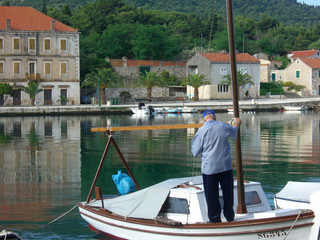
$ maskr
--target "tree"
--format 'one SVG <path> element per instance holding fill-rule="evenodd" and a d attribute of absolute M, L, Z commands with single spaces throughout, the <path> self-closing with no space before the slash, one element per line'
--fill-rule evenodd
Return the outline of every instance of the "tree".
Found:
<path fill-rule="evenodd" d="M 101 104 L 106 104 L 106 100 L 105 91 L 106 88 L 111 88 L 117 86 L 119 83 L 119 77 L 116 72 L 114 72 L 112 68 L 101 68 L 99 69 L 95 69 L 90 72 L 92 73 L 87 74 L 84 81 L 82 83 L 82 87 L 86 86 L 90 86 L 100 90 Z"/>
<path fill-rule="evenodd" d="M 199 100 L 199 88 L 204 85 L 208 85 L 211 83 L 204 74 L 194 73 L 191 75 L 189 75 L 183 80 L 182 85 L 188 85 L 194 88 L 194 100 L 197 101 Z"/>
<path fill-rule="evenodd" d="M 4 100 L 3 101 L 2 103 L 4 103 L 6 99 L 3 100 L 3 95 L 6 94 L 10 94 L 8 95 L 12 96 L 13 89 L 12 86 L 11 86 L 7 83 L 0 83 L 0 99 L 1 99 L 0 101 Z"/>
<path fill-rule="evenodd" d="M 129 57 L 133 55 L 132 50 L 132 42 L 131 40 L 133 35 L 135 31 L 135 27 L 129 24 L 124 23 L 122 24 L 115 24 L 110 26 L 105 30 L 101 36 L 99 45 L 98 50 L 99 48 L 99 54 L 101 54 L 101 57 L 119 58 L 125 56 Z"/>
<path fill-rule="evenodd" d="M 41 12 L 45 14 L 47 14 L 46 0 L 43 0 L 42 3 L 42 8 Z"/>
<path fill-rule="evenodd" d="M 163 70 L 160 74 L 160 79 L 162 83 L 166 86 L 179 86 L 181 84 L 181 80 L 175 75 L 169 75 L 171 74 L 167 71 Z"/>
<path fill-rule="evenodd" d="M 0 83 L 0 95 L 8 94 L 12 96 L 12 92 L 13 90 L 12 86 L 11 86 L 7 83 Z"/>
<path fill-rule="evenodd" d="M 157 75 L 157 73 L 147 72 L 143 72 L 145 73 L 140 73 L 139 77 L 136 83 L 136 86 L 142 86 L 147 88 L 147 99 L 151 100 L 152 92 L 152 88 L 156 86 L 162 86 L 163 84 L 160 79 L 160 76 Z"/>
<path fill-rule="evenodd" d="M 247 84 L 254 84 L 254 81 L 253 83 L 252 78 L 248 73 L 244 73 L 244 71 L 237 71 L 237 79 L 238 87 L 245 86 Z M 228 74 L 223 77 L 224 80 L 220 81 L 219 85 L 220 84 L 222 85 L 224 84 L 231 85 L 232 83 L 231 74 Z"/>
<path fill-rule="evenodd" d="M 34 81 L 32 82 L 28 82 L 28 86 L 27 87 L 23 86 L 22 89 L 22 91 L 26 92 L 30 97 L 31 99 L 31 106 L 32 106 L 36 105 L 34 104 L 36 95 L 40 92 L 44 90 L 42 89 L 37 88 L 39 87 L 39 82 L 34 82 Z"/>

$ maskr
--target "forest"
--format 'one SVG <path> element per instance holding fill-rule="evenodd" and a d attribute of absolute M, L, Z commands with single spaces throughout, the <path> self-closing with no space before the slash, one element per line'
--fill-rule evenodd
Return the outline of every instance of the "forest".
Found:
<path fill-rule="evenodd" d="M 124 56 L 130 59 L 163 60 L 187 60 L 198 51 L 217 52 L 224 50 L 228 51 L 228 35 L 225 14 L 221 11 L 216 10 L 211 5 L 210 12 L 201 17 L 195 13 L 150 9 L 139 7 L 137 3 L 143 1 L 138 1 L 132 6 L 119 0 L 98 0 L 94 2 L 84 3 L 76 8 L 72 8 L 67 3 L 59 7 L 50 7 L 47 0 L 43 0 L 40 10 L 52 17 L 80 31 L 81 76 L 82 78 L 93 69 L 106 65 L 105 57 L 118 59 Z M 238 13 L 234 18 L 236 47 L 239 52 L 246 52 L 252 54 L 260 52 L 266 53 L 269 57 L 276 56 L 285 56 L 288 52 L 295 50 L 320 49 L 320 19 L 318 15 L 318 24 L 285 24 L 270 15 L 268 8 L 262 5 L 272 1 L 261 0 L 251 2 L 259 2 L 261 6 L 255 17 L 249 17 L 245 10 L 239 15 L 239 10 L 251 7 L 240 3 L 242 2 L 248 4 L 252 1 L 246 1 L 234 0 L 234 11 Z M 284 0 L 273 0 L 283 7 Z M 297 4 L 296 0 L 285 1 L 295 6 Z M 314 18 L 306 13 L 303 18 Z M 216 0 L 217 6 L 224 1 Z M 147 0 L 145 4 L 150 3 L 152 0 Z M 319 12 L 317 7 L 312 9 Z M 289 12 L 284 10 L 283 15 Z"/>

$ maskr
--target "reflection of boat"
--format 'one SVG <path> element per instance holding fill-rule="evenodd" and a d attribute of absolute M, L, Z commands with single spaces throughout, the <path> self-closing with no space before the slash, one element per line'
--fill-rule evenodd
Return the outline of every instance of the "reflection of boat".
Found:
<path fill-rule="evenodd" d="M 311 195 L 319 191 L 320 194 L 320 183 L 312 182 L 299 182 L 289 181 L 286 185 L 279 193 L 275 194 L 274 198 L 275 206 L 279 208 L 293 208 L 308 209 L 312 209 L 311 203 L 310 199 Z"/>
<path fill-rule="evenodd" d="M 284 110 L 287 111 L 302 111 L 307 110 L 307 107 L 303 106 L 283 106 Z"/>
<path fill-rule="evenodd" d="M 234 112 L 233 108 L 227 108 L 228 113 L 233 114 Z M 241 111 L 243 110 L 239 109 L 240 112 L 243 112 Z"/>
<path fill-rule="evenodd" d="M 184 113 L 198 113 L 198 110 L 194 108 L 186 107 L 179 107 L 175 108 L 168 108 L 164 109 L 165 111 L 165 113 L 175 113 L 179 114 Z"/>

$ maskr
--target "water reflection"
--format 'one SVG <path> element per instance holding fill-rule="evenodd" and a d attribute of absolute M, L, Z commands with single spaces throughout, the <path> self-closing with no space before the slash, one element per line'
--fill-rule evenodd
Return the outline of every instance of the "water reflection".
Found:
<path fill-rule="evenodd" d="M 94 175 L 108 138 L 105 133 L 91 133 L 91 127 L 190 123 L 202 122 L 201 114 L 167 115 L 163 114 L 152 118 L 121 115 L 115 116 L 84 116 L 0 118 L 0 192 L 0 226 L 4 229 L 16 229 L 21 236 L 27 239 L 57 239 L 57 234 L 63 239 L 108 239 L 90 231 L 76 210 L 47 228 L 40 228 L 41 225 L 47 223 L 73 207 L 78 201 L 86 199 Z M 299 113 L 275 113 L 241 114 L 243 122 L 241 129 L 242 147 L 245 179 L 261 182 L 271 203 L 273 194 L 285 185 L 288 180 L 305 181 L 319 181 L 320 131 L 320 117 L 318 112 Z M 194 129 L 180 130 L 140 131 L 115 133 L 115 139 L 141 187 L 145 187 L 168 178 L 200 174 L 200 159 L 191 155 L 191 141 L 195 133 Z M 115 150 L 110 148 L 102 174 L 97 183 L 105 193 L 117 193 L 116 189 L 110 175 L 116 173 L 118 169 L 124 169 Z M 218 120 L 229 121 L 232 116 L 227 114 L 217 114 Z M 234 142 L 231 142 L 232 155 L 235 160 Z"/>

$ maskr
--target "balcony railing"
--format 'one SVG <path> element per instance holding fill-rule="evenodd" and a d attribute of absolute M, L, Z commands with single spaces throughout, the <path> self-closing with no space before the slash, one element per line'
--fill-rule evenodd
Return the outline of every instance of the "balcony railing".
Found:
<path fill-rule="evenodd" d="M 26 73 L 26 79 L 29 80 L 40 80 L 40 73 Z"/>

